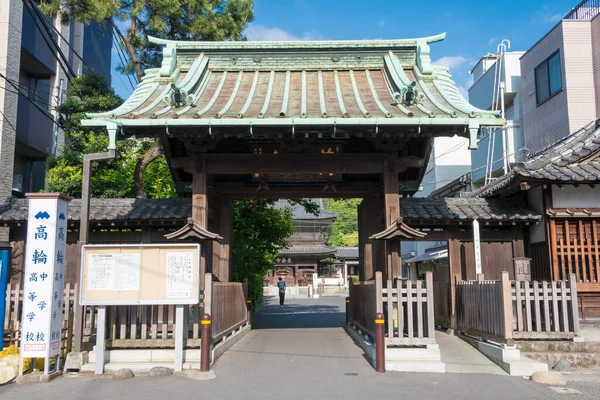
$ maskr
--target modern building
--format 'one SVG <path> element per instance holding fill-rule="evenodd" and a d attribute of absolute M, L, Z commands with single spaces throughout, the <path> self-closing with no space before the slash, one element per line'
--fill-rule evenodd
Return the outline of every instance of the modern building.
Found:
<path fill-rule="evenodd" d="M 471 172 L 470 177 L 471 191 L 506 173 L 511 165 L 523 161 L 525 152 L 524 148 L 521 103 L 521 67 L 520 58 L 525 52 L 514 51 L 516 52 L 507 52 L 500 55 L 487 55 L 481 58 L 471 71 L 474 83 L 469 89 L 469 101 L 480 108 L 487 109 L 494 107 L 498 109 L 504 109 L 506 124 L 505 128 L 485 130 L 480 137 L 477 149 L 471 152 Z"/>
<path fill-rule="evenodd" d="M 93 70 L 96 74 L 104 76 L 110 85 L 110 56 L 112 44 L 112 34 L 95 23 L 85 25 L 74 21 L 66 25 L 55 19 L 42 16 L 37 9 L 20 0 L 4 0 L 0 9 L 0 74 L 0 198 L 5 199 L 13 194 L 19 196 L 26 192 L 38 191 L 44 188 L 47 156 L 61 147 L 64 142 L 64 134 L 57 124 L 60 118 L 53 109 L 64 99 L 69 83 L 69 77 L 58 61 L 62 52 L 73 72 L 77 75 Z"/>
<path fill-rule="evenodd" d="M 524 142 L 530 156 L 537 154 L 560 140 L 582 128 L 600 115 L 600 8 L 597 2 L 588 0 L 582 2 L 569 13 L 552 29 L 526 52 L 521 58 L 521 77 Z"/>

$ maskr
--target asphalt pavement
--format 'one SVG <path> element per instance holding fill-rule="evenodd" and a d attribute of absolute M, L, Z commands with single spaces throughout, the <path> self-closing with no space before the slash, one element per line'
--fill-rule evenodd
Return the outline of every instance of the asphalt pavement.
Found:
<path fill-rule="evenodd" d="M 163 400 L 194 399 L 253 399 L 260 400 L 277 399 L 408 399 L 413 400 L 452 399 L 598 399 L 597 392 L 600 387 L 596 376 L 586 379 L 579 374 L 573 374 L 577 379 L 570 378 L 568 389 L 580 390 L 579 394 L 562 394 L 524 378 L 490 374 L 462 373 L 433 374 L 415 373 L 376 373 L 363 356 L 362 350 L 356 346 L 344 330 L 344 297 L 326 297 L 318 299 L 290 299 L 283 308 L 278 307 L 278 299 L 269 299 L 254 317 L 254 329 L 214 364 L 216 378 L 211 380 L 195 380 L 180 376 L 154 377 L 137 377 L 127 380 L 87 377 L 63 377 L 46 384 L 8 385 L 0 388 L 0 400 L 32 398 L 83 399 L 89 400 L 104 399 L 118 400 L 125 399 Z"/>

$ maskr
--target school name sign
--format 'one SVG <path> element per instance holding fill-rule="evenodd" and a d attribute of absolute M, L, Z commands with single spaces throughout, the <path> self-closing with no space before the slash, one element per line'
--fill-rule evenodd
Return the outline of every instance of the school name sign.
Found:
<path fill-rule="evenodd" d="M 68 204 L 69 198 L 55 194 L 30 194 L 29 196 L 25 268 L 24 281 L 23 313 L 21 335 L 21 358 L 48 358 L 59 354 L 61 345 L 65 252 L 66 248 Z"/>

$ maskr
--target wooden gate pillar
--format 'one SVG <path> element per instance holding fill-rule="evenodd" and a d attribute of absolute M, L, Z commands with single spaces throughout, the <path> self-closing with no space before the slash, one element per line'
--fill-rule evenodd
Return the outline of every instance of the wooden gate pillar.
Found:
<path fill-rule="evenodd" d="M 391 156 L 389 159 L 384 161 L 384 168 L 383 173 L 385 225 L 384 229 L 386 229 L 396 222 L 400 216 L 400 202 L 398 190 L 398 185 L 397 156 Z M 401 276 L 400 239 L 396 239 L 385 240 L 385 263 L 386 263 L 384 272 L 386 280 L 396 276 Z"/>
<path fill-rule="evenodd" d="M 196 160 L 193 177 L 192 215 L 192 220 L 198 224 L 202 228 L 208 230 L 208 207 L 207 184 L 206 164 L 204 160 Z M 208 260 L 208 256 L 207 241 L 201 244 L 200 276 L 204 277 L 205 273 L 209 272 L 210 266 Z"/>
<path fill-rule="evenodd" d="M 369 196 L 364 198 L 359 207 L 359 261 L 362 267 L 360 280 L 369 280 L 374 278 L 375 272 L 384 270 L 386 261 L 384 260 L 385 250 L 384 242 L 370 239 L 370 236 L 385 229 L 383 225 L 384 221 L 382 215 L 383 202 L 379 194 Z"/>
<path fill-rule="evenodd" d="M 211 208 L 211 216 L 209 226 L 211 231 L 220 233 L 222 240 L 213 240 L 211 244 L 212 246 L 212 273 L 217 276 L 221 282 L 227 282 L 231 281 L 232 275 L 232 269 L 230 261 L 231 244 L 233 228 L 233 205 L 230 199 L 222 197 L 211 197 L 210 200 L 213 208 Z"/>

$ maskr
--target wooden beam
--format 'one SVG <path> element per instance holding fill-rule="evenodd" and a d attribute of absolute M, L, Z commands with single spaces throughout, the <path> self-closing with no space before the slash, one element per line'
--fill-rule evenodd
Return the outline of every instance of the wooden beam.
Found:
<path fill-rule="evenodd" d="M 263 174 L 290 173 L 322 173 L 375 174 L 383 172 L 383 161 L 388 155 L 384 153 L 369 154 L 359 153 L 341 153 L 329 155 L 299 154 L 247 154 L 212 153 L 199 156 L 206 161 L 206 170 L 208 174 L 252 174 L 256 173 Z M 393 166 L 398 173 L 410 168 L 419 168 L 423 166 L 423 161 L 420 157 L 409 156 L 396 159 Z M 179 158 L 173 160 L 173 166 L 189 171 L 189 158 Z"/>
<path fill-rule="evenodd" d="M 242 182 L 216 182 L 211 185 L 211 190 L 217 194 L 226 196 L 232 198 L 325 198 L 364 197 L 377 192 L 380 188 L 380 184 L 376 182 L 360 181 L 362 182 L 348 182 L 335 187 L 324 190 L 325 186 L 287 186 L 281 187 L 269 185 L 269 191 L 264 190 L 258 191 L 256 185 L 250 186 Z"/>

